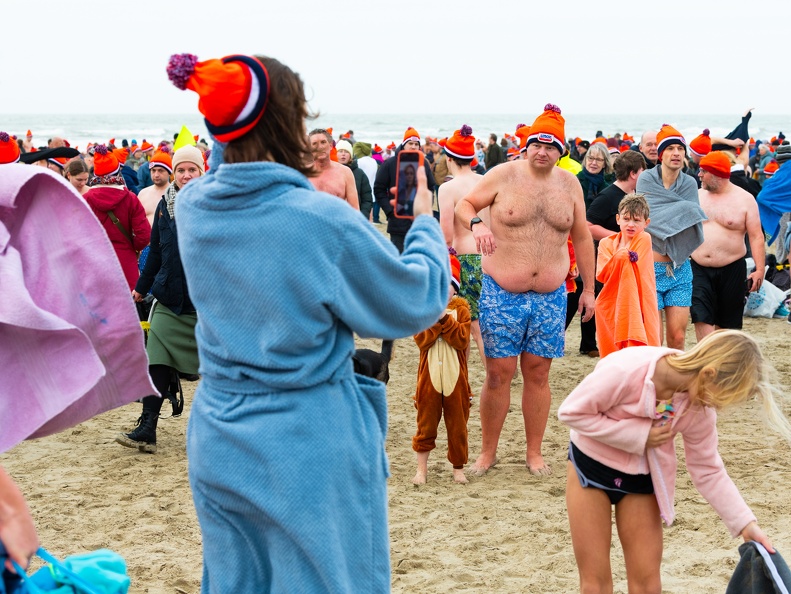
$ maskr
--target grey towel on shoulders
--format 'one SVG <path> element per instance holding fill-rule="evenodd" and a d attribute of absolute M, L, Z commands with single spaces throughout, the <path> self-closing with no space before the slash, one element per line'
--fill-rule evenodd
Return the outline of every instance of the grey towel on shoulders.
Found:
<path fill-rule="evenodd" d="M 699 204 L 697 185 L 692 177 L 682 172 L 669 190 L 664 187 L 661 175 L 661 164 L 654 168 L 643 171 L 637 181 L 636 192 L 645 194 L 650 208 L 650 222 L 645 230 L 651 235 L 653 250 L 659 253 L 670 257 L 675 267 L 679 267 L 703 241 L 702 222 L 708 219 Z"/>

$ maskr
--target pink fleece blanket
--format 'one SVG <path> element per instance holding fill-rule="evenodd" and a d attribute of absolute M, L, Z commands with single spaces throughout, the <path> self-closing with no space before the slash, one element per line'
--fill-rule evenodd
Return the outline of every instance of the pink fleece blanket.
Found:
<path fill-rule="evenodd" d="M 18 164 L 0 165 L 0 454 L 25 439 L 45 436 L 75 425 L 101 413 L 157 392 L 150 382 L 143 336 L 128 286 L 107 235 L 83 199 L 63 179 L 44 168 Z"/>

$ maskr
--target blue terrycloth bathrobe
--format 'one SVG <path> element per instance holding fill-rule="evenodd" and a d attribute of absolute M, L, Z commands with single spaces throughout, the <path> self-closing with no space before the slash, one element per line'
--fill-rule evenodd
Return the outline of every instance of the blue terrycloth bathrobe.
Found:
<path fill-rule="evenodd" d="M 303 175 L 278 163 L 222 164 L 184 188 L 176 207 L 182 260 L 199 318 L 196 330 L 202 379 L 194 397 L 187 438 L 190 482 L 203 536 L 204 560 L 202 592 L 228 594 L 279 592 L 387 592 L 390 588 L 389 538 L 387 524 L 387 462 L 384 448 L 387 419 L 385 385 L 353 373 L 354 332 L 364 337 L 396 338 L 411 335 L 431 326 L 445 310 L 449 283 L 449 261 L 441 229 L 432 216 L 418 216 L 407 235 L 403 254 L 344 201 L 315 190 Z"/>

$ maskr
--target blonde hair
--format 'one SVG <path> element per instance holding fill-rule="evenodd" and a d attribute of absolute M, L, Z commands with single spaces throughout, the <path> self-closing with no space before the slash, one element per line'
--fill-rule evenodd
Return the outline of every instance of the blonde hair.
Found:
<path fill-rule="evenodd" d="M 588 157 L 596 155 L 604 159 L 603 172 L 609 174 L 613 172 L 612 158 L 606 145 L 600 142 L 596 142 L 591 145 L 583 158 L 583 162 L 582 163 L 583 167 L 587 169 Z"/>
<path fill-rule="evenodd" d="M 784 399 L 783 393 L 776 387 L 775 370 L 764 357 L 756 341 L 746 333 L 736 330 L 718 330 L 707 336 L 690 350 L 683 353 L 670 355 L 665 359 L 672 369 L 680 373 L 693 373 L 697 375 L 698 398 L 696 404 L 720 409 L 741 403 L 754 396 L 761 402 L 764 422 L 791 443 L 791 424 L 784 414 L 780 404 Z M 717 386 L 716 392 L 706 388 L 711 385 Z"/>

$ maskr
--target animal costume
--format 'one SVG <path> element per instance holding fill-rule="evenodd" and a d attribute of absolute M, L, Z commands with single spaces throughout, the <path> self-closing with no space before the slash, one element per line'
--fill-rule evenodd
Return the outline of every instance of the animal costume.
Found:
<path fill-rule="evenodd" d="M 420 351 L 415 402 L 417 410 L 417 432 L 412 440 L 412 447 L 417 453 L 434 450 L 439 421 L 444 412 L 448 438 L 448 459 L 455 469 L 461 469 L 467 462 L 468 454 L 467 423 L 469 415 L 471 392 L 468 381 L 467 349 L 469 345 L 471 320 L 467 301 L 456 295 L 449 303 L 444 316 L 431 327 L 413 337 Z"/>

